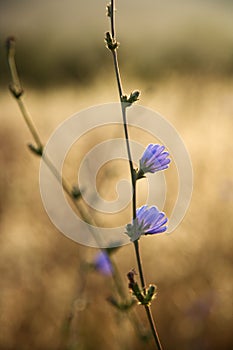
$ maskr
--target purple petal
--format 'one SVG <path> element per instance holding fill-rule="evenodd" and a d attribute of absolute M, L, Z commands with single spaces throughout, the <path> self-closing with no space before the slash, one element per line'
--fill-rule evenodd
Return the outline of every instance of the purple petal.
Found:
<path fill-rule="evenodd" d="M 142 157 L 139 162 L 140 168 L 144 173 L 148 172 L 153 173 L 157 171 L 166 169 L 167 168 L 169 163 L 170 163 L 170 159 L 168 158 L 169 154 L 168 152 L 164 152 L 165 148 L 163 145 L 151 144 L 149 144 L 143 154 Z"/>
<path fill-rule="evenodd" d="M 145 235 L 149 234 L 153 234 L 162 233 L 166 231 L 167 230 L 167 226 L 163 226 L 163 227 L 158 228 L 154 230 L 152 231 L 154 232 L 149 232 L 145 233 Z"/>
<path fill-rule="evenodd" d="M 152 234 L 158 232 L 163 232 L 168 228 L 165 226 L 163 226 L 167 223 L 168 219 L 166 218 L 159 224 L 155 225 L 152 227 L 150 228 L 152 229 L 147 230 L 145 234 Z"/>
<path fill-rule="evenodd" d="M 158 147 L 154 147 L 152 150 L 153 156 L 157 157 L 164 151 L 165 147 L 162 145 L 154 145 Z"/>
<path fill-rule="evenodd" d="M 133 224 L 128 224 L 126 227 L 126 232 L 128 227 L 128 234 L 131 238 L 131 240 L 139 239 L 141 235 L 153 234 L 165 232 L 167 228 L 167 226 L 163 226 L 166 224 L 168 220 L 166 217 L 164 212 L 160 212 L 156 206 L 149 207 L 148 205 L 144 205 L 136 210 L 136 218 L 137 219 L 133 220 Z M 137 237 L 132 237 L 132 235 L 130 231 L 133 231 L 133 227 L 137 233 Z"/>
<path fill-rule="evenodd" d="M 113 271 L 113 268 L 109 258 L 108 254 L 103 251 L 101 251 L 96 257 L 94 263 L 95 268 L 100 272 L 105 275 L 111 275 Z"/>

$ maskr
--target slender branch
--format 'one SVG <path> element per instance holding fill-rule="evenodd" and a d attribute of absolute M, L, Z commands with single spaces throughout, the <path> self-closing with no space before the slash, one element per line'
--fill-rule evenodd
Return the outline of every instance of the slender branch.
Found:
<path fill-rule="evenodd" d="M 120 74 L 118 60 L 117 53 L 114 49 L 114 51 L 112 51 L 113 57 L 114 67 L 115 69 L 117 82 L 119 94 L 120 99 L 120 101 L 123 95 L 121 79 Z"/>
<path fill-rule="evenodd" d="M 71 187 L 67 182 L 65 178 L 61 175 L 53 163 L 47 155 L 43 153 L 42 156 L 42 158 L 50 170 L 53 174 L 56 179 L 61 183 L 63 188 L 67 194 L 72 200 L 75 204 L 76 206 L 77 204 L 77 203 L 72 193 L 72 191 Z"/>
<path fill-rule="evenodd" d="M 113 56 L 113 60 L 118 89 L 121 105 L 124 129 L 125 138 L 129 164 L 131 176 L 132 188 L 132 202 L 133 219 L 136 219 L 136 186 L 135 171 L 133 165 L 129 139 L 128 128 L 126 114 L 126 105 L 123 101 L 123 90 L 121 80 L 119 67 L 117 53 L 117 43 L 115 35 L 115 27 L 114 22 L 115 24 L 114 5 L 114 0 L 111 0 L 110 23 L 111 21 L 111 32 L 113 43 L 115 43 L 116 47 L 112 46 L 111 51 Z M 155 342 L 156 346 L 158 350 L 162 350 L 162 348 L 152 315 L 151 310 L 149 305 L 144 305 L 150 326 Z M 146 288 L 145 281 L 140 254 L 139 247 L 139 240 L 134 241 L 134 245 L 137 262 L 140 277 L 141 285 L 144 295 L 146 294 Z"/>
<path fill-rule="evenodd" d="M 149 320 L 151 330 L 152 330 L 153 337 L 156 345 L 158 349 L 158 350 L 162 350 L 162 347 L 159 337 L 154 320 L 153 319 L 153 318 L 150 306 L 146 305 L 145 304 L 145 308 L 148 320 Z"/>
<path fill-rule="evenodd" d="M 72 188 L 65 178 L 59 172 L 54 164 L 51 160 L 43 151 L 44 147 L 39 134 L 35 126 L 23 100 L 23 91 L 20 80 L 18 74 L 15 59 L 15 42 L 14 38 L 9 38 L 7 43 L 8 53 L 8 61 L 11 75 L 12 83 L 10 86 L 10 90 L 12 94 L 15 98 L 17 102 L 24 120 L 25 121 L 32 136 L 37 146 L 37 150 L 31 145 L 30 149 L 34 151 L 38 155 L 42 158 L 54 176 L 62 185 L 64 190 L 69 197 L 73 203 L 79 215 L 88 223 L 96 227 L 97 225 L 95 220 L 86 207 L 82 205 L 80 201 L 77 202 L 77 198 L 73 194 Z M 119 273 L 116 265 L 110 255 L 109 258 L 113 266 L 113 272 L 112 276 L 115 286 L 116 290 L 120 297 L 123 302 L 126 298 L 126 294 L 123 287 L 123 282 Z M 89 229 L 99 247 L 102 247 L 100 236 L 95 234 L 97 233 L 92 228 L 92 226 L 89 226 Z M 130 321 L 140 329 L 140 327 L 131 315 L 127 313 Z M 81 199 L 81 196 L 78 198 Z"/>
<path fill-rule="evenodd" d="M 137 262 L 139 273 L 141 284 L 141 285 L 144 295 L 146 294 L 146 286 L 144 278 L 144 276 L 143 272 L 141 259 L 139 247 L 139 242 L 137 239 L 135 242 L 134 240 L 134 245 L 135 251 Z"/>
<path fill-rule="evenodd" d="M 115 50 L 111 50 L 113 57 L 114 65 L 116 76 L 117 81 L 118 89 L 120 99 L 121 101 L 123 93 L 122 89 L 122 86 L 118 61 L 117 53 L 116 48 Z M 114 42 L 116 41 L 115 34 L 115 11 L 114 0 L 112 0 L 110 4 L 110 14 L 111 32 L 112 38 Z"/>
<path fill-rule="evenodd" d="M 126 114 L 126 107 L 124 102 L 121 102 L 122 110 L 123 122 L 125 137 L 127 150 L 129 165 L 130 169 L 132 186 L 133 196 L 136 196 L 135 191 L 135 180 L 133 163 L 132 158 L 130 146 L 129 138 L 127 121 Z M 133 218 L 136 218 L 136 210 L 137 209 L 133 210 Z M 136 197 L 135 198 L 136 200 Z"/>
<path fill-rule="evenodd" d="M 115 20 L 115 11 L 114 0 L 112 0 L 110 6 L 111 4 L 111 30 L 112 38 L 115 39 L 115 22 L 114 24 Z"/>
<path fill-rule="evenodd" d="M 22 115 L 37 145 L 38 149 L 43 149 L 43 146 L 41 140 L 34 124 L 32 121 L 32 120 L 21 96 L 20 96 L 17 100 L 19 108 L 20 108 Z"/>
<path fill-rule="evenodd" d="M 98 227 L 92 215 L 90 215 L 87 209 L 81 203 L 77 203 L 77 198 L 73 194 L 72 187 L 62 175 L 61 175 L 52 161 L 43 151 L 44 147 L 39 134 L 35 126 L 29 113 L 23 100 L 23 96 L 24 92 L 18 75 L 15 59 L 15 42 L 14 38 L 9 38 L 7 42 L 8 56 L 9 69 L 11 74 L 12 82 L 10 86 L 10 90 L 17 102 L 20 109 L 21 113 L 36 144 L 37 148 L 31 145 L 30 144 L 30 149 L 40 156 L 49 168 L 55 177 L 62 185 L 64 190 L 70 198 L 75 206 L 78 213 L 85 221 L 91 225 Z M 98 246 L 100 247 L 102 246 L 100 236 L 96 234 L 95 230 L 92 229 L 92 226 L 88 226 Z"/>
<path fill-rule="evenodd" d="M 10 90 L 14 96 L 17 100 L 18 105 L 21 111 L 23 117 L 36 143 L 38 149 L 42 151 L 43 148 L 41 140 L 37 131 L 34 125 L 27 109 L 22 99 L 24 92 L 20 82 L 16 66 L 15 57 L 15 41 L 13 37 L 9 38 L 7 42 L 8 54 L 8 61 L 12 79 L 12 83 L 10 86 Z"/>
<path fill-rule="evenodd" d="M 8 62 L 10 67 L 10 71 L 12 76 L 12 81 L 13 83 L 17 88 L 19 92 L 23 92 L 23 91 L 19 78 L 16 66 L 15 57 L 15 38 L 13 37 L 9 37 L 6 42 L 7 49 L 8 55 Z"/>
<path fill-rule="evenodd" d="M 119 65 L 118 61 L 117 50 L 115 50 L 117 49 L 111 50 L 113 56 L 113 60 L 116 77 L 119 95 L 119 96 L 121 103 L 122 114 L 123 120 L 125 137 L 127 149 L 129 165 L 132 179 L 132 184 L 134 183 L 133 174 L 134 173 L 133 169 L 133 165 L 131 152 L 130 148 L 128 130 L 127 126 L 126 111 L 126 106 L 124 102 L 122 102 L 123 91 L 120 73 Z M 114 42 L 115 40 L 116 42 L 115 33 L 115 15 L 114 0 L 112 0 L 110 5 L 111 5 L 110 17 L 111 27 L 111 34 Z"/>
<path fill-rule="evenodd" d="M 36 149 L 33 145 L 29 145 L 31 150 L 42 158 L 56 179 L 61 183 L 64 190 L 70 198 L 75 206 L 76 209 L 80 216 L 87 222 L 97 226 L 94 218 L 90 214 L 85 206 L 82 206 L 80 200 L 78 203 L 76 197 L 75 197 L 71 187 L 67 182 L 64 177 L 60 174 L 56 167 L 49 157 L 43 152 L 44 147 L 39 134 L 35 126 L 23 100 L 23 96 L 24 92 L 21 85 L 17 70 L 15 58 L 15 42 L 14 38 L 9 38 L 7 43 L 8 49 L 8 61 L 12 80 L 12 84 L 10 86 L 10 90 L 13 95 L 16 99 L 22 115 L 31 133 L 36 144 L 37 148 Z M 109 255 L 109 258 L 113 266 L 113 272 L 112 277 L 115 285 L 115 289 L 123 303 L 127 298 L 125 291 L 123 287 L 123 282 L 119 273 L 116 265 Z M 127 313 L 129 320 L 137 331 L 138 336 L 145 337 L 141 332 L 141 327 L 139 323 L 133 314 L 133 309 Z M 100 236 L 96 234 L 95 230 L 92 229 L 92 225 L 88 227 L 93 236 L 98 246 L 101 247 L 101 241 Z M 74 315 L 74 311 L 71 311 L 71 313 L 68 324 L 72 321 Z M 80 193 L 79 189 L 76 190 Z"/>

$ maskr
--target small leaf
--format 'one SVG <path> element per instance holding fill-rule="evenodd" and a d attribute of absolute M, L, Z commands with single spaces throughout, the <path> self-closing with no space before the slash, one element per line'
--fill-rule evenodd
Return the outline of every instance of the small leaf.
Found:
<path fill-rule="evenodd" d="M 112 51 L 114 51 L 119 45 L 119 44 L 113 37 L 112 39 L 112 34 L 111 36 L 110 32 L 106 32 L 105 41 L 107 45 L 107 48 Z"/>
<path fill-rule="evenodd" d="M 106 8 L 107 10 L 107 15 L 108 17 L 112 17 L 112 11 L 111 4 L 109 3 Z"/>
<path fill-rule="evenodd" d="M 15 84 L 9 84 L 9 89 L 13 96 L 17 99 L 19 99 L 24 93 L 24 91 L 21 86 L 19 86 Z"/>
<path fill-rule="evenodd" d="M 79 187 L 74 185 L 72 189 L 72 190 L 71 194 L 72 192 L 72 197 L 75 199 L 79 199 L 81 196 L 82 195 L 80 189 L 78 188 Z"/>
<path fill-rule="evenodd" d="M 28 144 L 28 147 L 30 150 L 31 151 L 38 156 L 42 156 L 43 152 L 43 147 L 37 147 L 32 144 Z"/>
<path fill-rule="evenodd" d="M 140 92 L 136 90 L 136 91 L 131 92 L 130 96 L 124 95 L 121 96 L 121 102 L 124 103 L 125 103 L 125 107 L 129 107 L 130 106 L 139 99 Z"/>
<path fill-rule="evenodd" d="M 152 300 L 155 298 L 157 291 L 157 287 L 154 285 L 150 285 L 148 289 L 147 290 L 146 296 L 145 297 L 144 302 L 146 305 L 150 305 Z"/>

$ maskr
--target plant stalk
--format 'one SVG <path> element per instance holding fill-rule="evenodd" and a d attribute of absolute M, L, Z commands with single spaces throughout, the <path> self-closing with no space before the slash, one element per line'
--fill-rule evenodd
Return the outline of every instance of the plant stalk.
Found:
<path fill-rule="evenodd" d="M 113 60 L 118 89 L 121 105 L 122 114 L 124 130 L 128 159 L 131 177 L 132 187 L 132 193 L 133 197 L 132 202 L 133 219 L 136 219 L 136 188 L 135 171 L 133 165 L 129 139 L 128 127 L 126 113 L 126 104 L 122 100 L 123 94 L 123 90 L 121 81 L 119 65 L 118 63 L 117 48 L 111 50 L 113 56 Z M 162 350 L 162 348 L 153 318 L 149 304 L 144 306 L 153 336 L 156 346 L 157 350 Z M 139 240 L 134 241 L 134 246 L 139 273 L 141 285 L 144 295 L 146 294 L 146 287 L 144 275 L 142 265 L 139 247 Z M 114 10 L 115 12 L 114 4 L 114 0 L 111 0 L 111 14 L 110 18 L 111 26 L 111 31 L 112 39 L 116 42 L 115 31 L 115 19 Z"/>

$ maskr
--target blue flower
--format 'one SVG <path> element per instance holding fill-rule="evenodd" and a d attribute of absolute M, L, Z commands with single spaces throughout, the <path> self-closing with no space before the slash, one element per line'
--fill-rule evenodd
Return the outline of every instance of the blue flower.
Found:
<path fill-rule="evenodd" d="M 126 234 L 129 236 L 131 241 L 134 241 L 139 239 L 141 235 L 154 234 L 161 233 L 167 230 L 167 226 L 163 226 L 167 223 L 168 219 L 165 217 L 165 213 L 159 211 L 156 206 L 149 207 L 145 205 L 136 210 L 136 219 L 133 220 L 132 224 L 128 224 L 126 227 Z"/>
<path fill-rule="evenodd" d="M 110 260 L 108 255 L 106 252 L 102 251 L 96 255 L 94 262 L 94 266 L 96 270 L 105 275 L 111 275 L 113 271 L 113 267 Z"/>
<path fill-rule="evenodd" d="M 161 170 L 167 169 L 169 164 L 171 160 L 168 158 L 169 154 L 168 152 L 164 152 L 165 148 L 164 146 L 156 144 L 149 144 L 143 154 L 142 157 L 139 162 L 140 165 L 138 174 L 138 178 L 142 177 L 145 173 L 149 172 L 150 173 L 154 173 Z"/>

